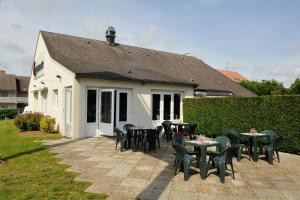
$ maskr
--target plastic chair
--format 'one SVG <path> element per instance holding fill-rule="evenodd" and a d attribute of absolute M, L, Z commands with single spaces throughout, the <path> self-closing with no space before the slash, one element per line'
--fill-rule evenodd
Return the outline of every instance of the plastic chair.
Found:
<path fill-rule="evenodd" d="M 196 123 L 192 123 L 189 128 L 188 131 L 189 136 L 191 140 L 197 139 L 196 138 L 195 133 L 197 126 L 197 124 Z"/>
<path fill-rule="evenodd" d="M 237 161 L 239 162 L 241 158 L 241 153 L 242 155 L 243 149 L 246 147 L 248 149 L 249 160 L 251 158 L 250 151 L 250 144 L 249 142 L 247 147 L 244 145 L 246 144 L 241 143 L 237 132 L 235 129 L 227 129 L 225 132 L 225 136 L 229 138 L 230 140 L 231 145 L 238 145 L 239 147 L 240 148 L 236 149 L 236 153 Z"/>
<path fill-rule="evenodd" d="M 165 140 L 168 142 L 172 140 L 172 131 L 171 127 L 172 123 L 171 121 L 165 121 L 162 123 L 163 129 L 164 127 L 164 131 L 163 140 L 167 139 Z"/>
<path fill-rule="evenodd" d="M 227 168 L 227 164 L 230 164 L 232 173 L 233 180 L 234 178 L 235 180 L 234 171 L 232 159 L 234 155 L 236 150 L 238 147 L 239 146 L 235 145 L 227 148 L 221 153 L 217 156 L 213 158 L 213 162 L 216 168 L 218 168 L 219 175 L 221 183 L 224 183 L 225 181 L 225 169 Z M 208 166 L 210 165 L 210 161 L 209 160 Z"/>
<path fill-rule="evenodd" d="M 276 136 L 278 137 L 273 137 L 269 142 L 269 144 L 263 146 L 262 149 L 265 150 L 268 161 L 269 164 L 273 164 L 273 158 L 274 152 L 276 153 L 278 160 L 278 162 L 280 162 L 279 153 L 279 144 L 282 142 L 283 138 L 282 136 Z"/>
<path fill-rule="evenodd" d="M 228 137 L 224 136 L 220 136 L 216 138 L 215 141 L 217 141 L 219 144 L 216 149 L 216 151 L 211 151 L 207 152 L 207 154 L 209 157 L 209 161 L 212 161 L 214 157 L 219 156 L 221 152 L 223 152 L 227 147 L 231 146 L 230 139 Z"/>
<path fill-rule="evenodd" d="M 188 154 L 187 150 L 182 145 L 175 143 L 173 146 L 174 149 L 176 153 L 175 173 L 176 176 L 178 168 L 178 167 L 182 165 L 183 163 L 184 175 L 184 181 L 187 181 L 189 176 L 189 169 L 194 160 L 195 162 L 196 160 L 195 158 Z"/>
<path fill-rule="evenodd" d="M 144 147 L 144 154 L 146 151 L 147 143 L 149 146 L 149 152 L 150 150 L 154 150 L 155 153 L 156 151 L 156 135 L 157 131 L 154 129 L 149 129 L 151 130 L 147 130 L 142 141 L 142 143 Z"/>
<path fill-rule="evenodd" d="M 127 132 L 129 128 L 134 127 L 136 126 L 132 124 L 126 124 L 123 126 L 123 130 Z"/>
<path fill-rule="evenodd" d="M 120 151 L 122 152 L 124 147 L 124 145 L 126 145 L 128 141 L 128 138 L 125 136 L 124 136 L 123 132 L 119 129 L 118 128 L 114 128 L 114 132 L 116 133 L 116 137 L 117 136 L 115 149 L 117 149 L 117 146 L 120 141 L 121 145 Z"/>

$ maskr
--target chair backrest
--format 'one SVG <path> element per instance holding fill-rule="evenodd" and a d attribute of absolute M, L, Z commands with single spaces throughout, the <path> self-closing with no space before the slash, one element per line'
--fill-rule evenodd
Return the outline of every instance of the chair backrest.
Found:
<path fill-rule="evenodd" d="M 239 142 L 239 138 L 237 134 L 237 133 L 238 132 L 233 129 L 227 129 L 225 132 L 225 136 L 229 138 L 230 140 L 231 145 L 237 145 Z"/>
<path fill-rule="evenodd" d="M 237 136 L 238 133 L 235 129 L 231 128 L 225 130 L 225 135 L 229 133 L 236 134 Z"/>
<path fill-rule="evenodd" d="M 274 138 L 278 136 L 277 133 L 272 130 L 265 130 L 260 133 L 262 133 L 267 135 L 268 137 L 268 141 L 270 144 L 271 140 L 272 142 Z"/>
<path fill-rule="evenodd" d="M 230 140 L 228 137 L 224 136 L 220 136 L 215 139 L 218 143 L 220 143 L 218 151 L 221 152 L 223 152 L 225 148 L 230 146 L 231 145 Z"/>
<path fill-rule="evenodd" d="M 170 133 L 171 133 L 171 128 L 172 122 L 170 121 L 165 121 L 161 123 L 163 124 L 162 125 L 163 127 L 165 132 Z"/>
<path fill-rule="evenodd" d="M 163 126 L 159 125 L 161 126 L 158 126 L 154 129 L 156 130 L 158 135 L 162 132 Z"/>
<path fill-rule="evenodd" d="M 183 135 L 175 135 L 173 138 L 174 142 L 178 144 L 182 145 L 184 141 L 185 140 Z"/>
<path fill-rule="evenodd" d="M 114 132 L 115 132 L 118 139 L 122 139 L 123 137 L 123 133 L 120 129 L 116 128 L 114 128 Z"/>
<path fill-rule="evenodd" d="M 176 153 L 176 155 L 179 159 L 183 160 L 185 155 L 187 154 L 187 152 L 184 146 L 183 146 L 179 144 L 176 143 L 172 145 Z"/>
<path fill-rule="evenodd" d="M 147 140 L 152 140 L 156 137 L 157 131 L 158 130 L 153 129 L 149 129 L 148 131 L 147 129 L 145 136 Z"/>
<path fill-rule="evenodd" d="M 123 127 L 124 132 L 125 131 L 128 131 L 129 128 L 134 127 L 136 126 L 132 124 L 125 124 Z"/>

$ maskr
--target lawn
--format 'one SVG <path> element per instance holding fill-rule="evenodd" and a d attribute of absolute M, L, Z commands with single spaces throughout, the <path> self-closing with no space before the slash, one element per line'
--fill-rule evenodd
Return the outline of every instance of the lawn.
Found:
<path fill-rule="evenodd" d="M 58 164 L 59 160 L 50 153 L 47 148 L 35 140 L 56 139 L 62 138 L 58 134 L 20 133 L 19 131 L 14 125 L 12 121 L 5 120 L 0 122 L 0 157 L 5 158 L 5 163 L 0 165 L 0 199 L 53 199 L 105 199 L 105 195 L 100 195 L 83 192 L 88 187 L 89 183 L 74 181 L 75 174 L 63 171 L 69 166 Z"/>

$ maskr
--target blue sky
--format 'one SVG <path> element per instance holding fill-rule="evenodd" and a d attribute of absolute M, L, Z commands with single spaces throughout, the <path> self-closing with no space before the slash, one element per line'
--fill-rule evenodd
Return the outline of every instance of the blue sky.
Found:
<path fill-rule="evenodd" d="M 117 29 L 117 41 L 121 43 L 179 53 L 191 52 L 191 54 L 203 60 L 213 67 L 234 70 L 238 71 L 250 79 L 257 80 L 274 78 L 282 82 L 287 86 L 296 78 L 300 76 L 300 0 L 204 0 L 152 1 L 132 0 L 122 1 L 112 0 L 108 1 L 78 0 L 0 0 L 0 68 L 4 68 L 10 73 L 29 75 L 38 33 L 39 30 L 44 30 L 104 40 L 104 33 L 107 26 L 112 25 Z"/>

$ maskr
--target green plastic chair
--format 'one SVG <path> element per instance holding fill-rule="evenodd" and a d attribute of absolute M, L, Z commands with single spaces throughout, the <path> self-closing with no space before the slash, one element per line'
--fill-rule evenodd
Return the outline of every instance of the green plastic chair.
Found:
<path fill-rule="evenodd" d="M 123 132 L 119 129 L 118 128 L 114 128 L 114 132 L 116 133 L 116 137 L 117 136 L 115 149 L 117 149 L 117 146 L 119 142 L 121 145 L 120 151 L 122 152 L 124 148 L 124 147 L 127 143 L 128 142 L 128 138 L 125 136 L 124 136 Z"/>
<path fill-rule="evenodd" d="M 278 160 L 278 162 L 280 162 L 279 153 L 279 145 L 282 141 L 283 137 L 281 136 L 278 136 L 271 138 L 269 142 L 270 143 L 262 147 L 263 150 L 265 150 L 267 159 L 269 164 L 273 164 L 273 158 L 274 152 L 276 153 Z"/>
<path fill-rule="evenodd" d="M 277 133 L 272 130 L 265 130 L 260 133 L 265 134 L 268 136 L 260 139 L 262 140 L 259 141 L 259 146 L 262 147 L 262 146 L 269 145 L 272 140 L 276 137 L 278 136 Z"/>
<path fill-rule="evenodd" d="M 218 168 L 219 175 L 221 183 L 224 183 L 225 181 L 225 169 L 227 169 L 227 165 L 229 164 L 231 166 L 232 176 L 234 180 L 235 180 L 233 164 L 232 159 L 234 155 L 236 150 L 238 147 L 239 146 L 235 145 L 227 148 L 221 153 L 217 156 L 213 158 L 213 162 L 215 167 Z M 210 162 L 209 160 L 208 166 L 210 166 Z"/>
<path fill-rule="evenodd" d="M 241 142 L 237 132 L 235 129 L 227 129 L 225 132 L 225 136 L 229 138 L 230 140 L 231 145 L 238 145 L 238 149 L 236 149 L 236 153 L 237 161 L 239 162 L 241 158 L 241 154 L 242 154 L 244 148 L 246 148 L 248 149 L 248 153 L 249 159 L 251 159 L 250 144 L 249 142 L 247 146 L 246 147 L 245 143 L 243 143 Z"/>
<path fill-rule="evenodd" d="M 183 165 L 184 175 L 184 181 L 187 181 L 189 177 L 189 169 L 193 162 L 196 161 L 196 158 L 188 154 L 187 150 L 181 145 L 176 143 L 172 145 L 176 153 L 175 173 L 176 176 L 178 168 L 179 167 Z"/>
<path fill-rule="evenodd" d="M 228 137 L 224 136 L 219 136 L 214 140 L 217 141 L 219 144 L 216 149 L 216 151 L 211 151 L 207 152 L 207 154 L 209 157 L 209 163 L 211 160 L 212 162 L 215 157 L 220 155 L 220 153 L 224 151 L 227 147 L 231 146 L 230 139 Z M 214 166 L 214 161 L 213 164 Z"/>
<path fill-rule="evenodd" d="M 172 141 L 172 135 L 173 135 L 171 127 L 172 123 L 171 121 L 165 121 L 162 123 L 163 129 L 164 127 L 164 131 L 163 140 L 167 139 L 166 140 L 167 142 Z"/>

